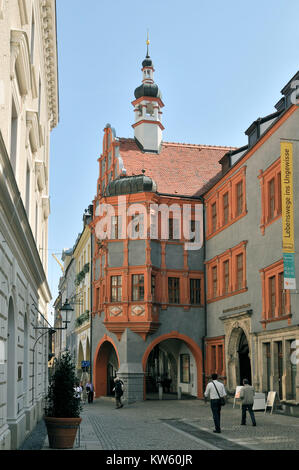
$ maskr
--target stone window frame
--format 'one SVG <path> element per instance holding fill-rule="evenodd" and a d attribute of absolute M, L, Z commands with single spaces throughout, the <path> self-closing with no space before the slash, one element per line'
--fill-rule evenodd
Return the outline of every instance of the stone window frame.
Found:
<path fill-rule="evenodd" d="M 265 229 L 274 222 L 280 218 L 282 214 L 281 193 L 281 172 L 280 157 L 265 170 L 259 170 L 258 178 L 260 182 L 261 194 L 261 210 L 260 229 L 263 236 L 265 233 Z M 274 178 L 274 198 L 275 202 L 274 207 L 274 214 L 272 218 L 270 215 L 270 203 L 269 184 Z"/>
<path fill-rule="evenodd" d="M 247 241 L 242 241 L 236 246 L 229 249 L 205 263 L 207 268 L 208 291 L 208 297 L 207 302 L 210 303 L 234 295 L 247 291 L 246 270 L 246 249 Z M 241 289 L 237 289 L 238 284 L 237 275 L 237 258 L 239 254 L 243 254 L 243 280 Z M 224 292 L 224 263 L 229 260 L 229 292 Z M 216 297 L 214 296 L 213 283 L 213 268 L 217 268 L 217 293 Z"/>
<path fill-rule="evenodd" d="M 136 272 L 136 273 L 131 274 L 131 297 L 132 301 L 137 302 L 141 301 L 142 302 L 146 301 L 145 300 L 145 284 L 146 280 L 145 278 L 145 274 L 140 272 L 141 273 Z M 135 298 L 134 292 L 134 288 L 136 288 L 138 293 L 137 298 Z M 141 294 L 141 289 L 143 286 L 143 297 Z M 140 279 L 143 277 L 143 281 L 142 283 Z M 136 280 L 136 276 L 137 278 L 137 282 L 135 282 Z"/>
<path fill-rule="evenodd" d="M 169 305 L 179 305 L 181 302 L 181 294 L 180 277 L 178 276 L 169 275 L 167 279 L 167 283 L 168 301 Z"/>
<path fill-rule="evenodd" d="M 288 320 L 288 324 L 290 324 L 292 315 L 291 310 L 291 302 L 290 293 L 287 289 L 285 292 L 285 312 L 281 312 L 281 308 L 279 280 L 279 276 L 284 270 L 283 259 L 282 259 L 264 268 L 259 271 L 261 276 L 262 290 L 262 310 L 261 314 L 262 318 L 261 322 L 264 328 L 266 328 L 267 324 L 273 322 L 277 321 Z M 270 279 L 275 277 L 275 283 L 276 287 L 275 292 L 275 310 L 273 315 L 270 311 Z"/>
<path fill-rule="evenodd" d="M 28 36 L 24 31 L 13 29 L 11 32 L 11 79 L 16 78 L 21 95 L 24 96 L 28 94 L 31 87 L 31 69 L 29 47 Z"/>
<path fill-rule="evenodd" d="M 246 165 L 243 165 L 240 170 L 228 179 L 224 181 L 223 185 L 215 192 L 212 195 L 206 202 L 207 211 L 207 232 L 206 239 L 208 240 L 240 219 L 247 214 L 246 191 Z M 242 182 L 242 192 L 243 196 L 241 213 L 237 214 L 237 187 L 240 182 Z M 226 194 L 228 194 L 228 219 L 225 224 L 223 199 Z M 213 226 L 213 209 L 216 203 L 216 230 Z"/>
<path fill-rule="evenodd" d="M 203 283 L 204 281 L 203 276 L 198 276 L 190 275 L 189 280 L 189 291 L 190 301 L 190 305 L 200 305 L 200 306 L 204 305 L 204 299 L 203 301 L 204 295 L 203 291 L 204 287 Z M 199 303 L 197 302 L 192 302 L 192 297 L 191 293 L 193 292 L 194 297 L 196 298 L 196 292 L 198 292 L 199 290 Z M 192 290 L 192 281 L 199 281 L 199 289 L 195 286 L 194 285 Z"/>
<path fill-rule="evenodd" d="M 118 303 L 122 301 L 122 296 L 123 282 L 122 275 L 120 274 L 114 274 L 110 276 L 110 302 L 113 303 Z M 113 289 L 115 289 L 115 290 L 117 294 L 115 299 L 113 296 Z M 113 278 L 115 279 L 116 277 L 116 284 L 113 284 Z"/>
<path fill-rule="evenodd" d="M 205 366 L 206 370 L 206 377 L 210 377 L 212 373 L 216 373 L 222 378 L 226 376 L 225 367 L 225 336 L 218 336 L 220 337 L 207 338 L 205 342 L 206 358 L 206 362 Z M 213 371 L 212 364 L 212 351 L 215 347 L 215 357 L 216 367 Z M 220 354 L 220 350 L 222 350 L 221 356 Z"/>

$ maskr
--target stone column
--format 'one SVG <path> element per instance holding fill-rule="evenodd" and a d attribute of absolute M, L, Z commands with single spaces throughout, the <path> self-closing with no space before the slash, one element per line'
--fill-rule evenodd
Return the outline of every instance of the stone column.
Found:
<path fill-rule="evenodd" d="M 125 389 L 123 399 L 124 403 L 133 403 L 137 401 L 143 401 L 144 397 L 143 393 L 144 377 L 144 373 L 142 367 L 140 363 L 130 363 L 126 362 L 121 364 L 120 368 L 117 373 L 117 374 L 124 384 Z"/>

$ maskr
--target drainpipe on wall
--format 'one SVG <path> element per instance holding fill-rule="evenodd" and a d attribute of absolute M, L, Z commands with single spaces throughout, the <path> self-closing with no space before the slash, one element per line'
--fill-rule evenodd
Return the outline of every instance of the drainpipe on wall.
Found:
<path fill-rule="evenodd" d="M 93 308 L 93 284 L 92 286 L 93 280 L 93 234 L 91 231 L 91 248 L 90 253 L 91 251 L 90 268 L 90 382 L 93 383 L 93 373 L 92 354 L 92 326 L 93 314 L 92 316 Z"/>
<path fill-rule="evenodd" d="M 202 196 L 203 210 L 203 249 L 204 249 L 203 253 L 204 277 L 204 335 L 202 339 L 202 354 L 203 362 L 202 366 L 203 370 L 203 394 L 205 390 L 205 382 L 206 378 L 205 367 L 206 352 L 205 347 L 205 340 L 207 336 L 207 283 L 206 266 L 205 261 L 206 263 L 206 250 L 205 227 L 205 206 L 204 199 Z"/>

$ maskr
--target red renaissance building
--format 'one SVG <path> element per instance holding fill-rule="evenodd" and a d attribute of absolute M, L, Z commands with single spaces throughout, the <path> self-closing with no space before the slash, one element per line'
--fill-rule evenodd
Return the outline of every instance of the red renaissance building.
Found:
<path fill-rule="evenodd" d="M 103 148 L 99 161 L 99 173 L 91 227 L 94 238 L 93 271 L 93 304 L 92 337 L 93 378 L 96 396 L 110 395 L 112 391 L 113 378 L 117 372 L 125 383 L 126 398 L 129 402 L 143 399 L 158 392 L 161 385 L 165 393 L 182 393 L 201 398 L 203 391 L 203 342 L 206 335 L 206 291 L 204 279 L 203 212 L 202 194 L 207 190 L 214 178 L 221 174 L 221 165 L 219 161 L 230 149 L 226 147 L 195 145 L 166 142 L 162 140 L 163 125 L 161 120 L 163 104 L 161 93 L 154 79 L 154 65 L 148 54 L 142 64 L 142 84 L 135 90 L 134 111 L 134 138 L 117 138 L 114 130 L 108 123 L 104 129 Z"/>

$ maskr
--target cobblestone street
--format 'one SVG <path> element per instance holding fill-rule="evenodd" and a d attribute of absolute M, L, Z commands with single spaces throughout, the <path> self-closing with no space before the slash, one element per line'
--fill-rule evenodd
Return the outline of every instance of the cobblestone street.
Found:
<path fill-rule="evenodd" d="M 299 419 L 277 413 L 270 415 L 269 411 L 265 416 L 263 411 L 256 412 L 257 427 L 253 427 L 249 419 L 246 426 L 240 426 L 240 409 L 238 405 L 234 408 L 230 402 L 222 410 L 222 431 L 221 435 L 215 435 L 212 431 L 214 427 L 209 405 L 199 400 L 190 400 L 148 401 L 135 403 L 125 406 L 121 409 L 115 409 L 114 400 L 109 398 L 96 399 L 93 404 L 83 406 L 82 421 L 74 450 L 165 450 L 170 451 L 195 450 L 299 450 Z M 23 449 L 38 449 L 49 450 L 45 427 L 39 424 L 39 428 L 34 439 L 34 432 L 23 445 Z M 41 436 L 44 432 L 43 442 L 41 445 Z"/>

